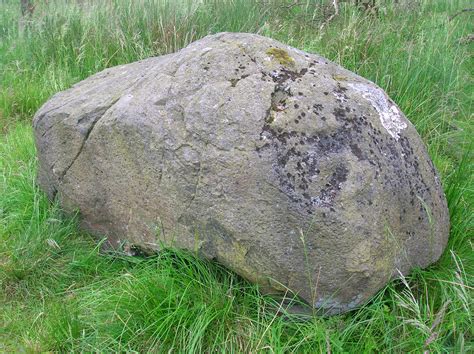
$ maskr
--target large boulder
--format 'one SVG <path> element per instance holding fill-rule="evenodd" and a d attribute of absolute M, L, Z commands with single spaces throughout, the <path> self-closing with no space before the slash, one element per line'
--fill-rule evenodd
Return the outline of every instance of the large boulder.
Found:
<path fill-rule="evenodd" d="M 406 274 L 414 267 L 425 267 L 438 260 L 447 242 L 449 226 L 447 205 L 437 173 L 416 130 L 392 100 L 375 84 L 317 55 L 304 52 L 268 38 L 252 34 L 222 33 L 203 38 L 176 53 L 107 69 L 54 96 L 35 114 L 34 125 L 39 161 L 38 184 L 52 198 L 57 198 L 66 212 L 79 211 L 82 226 L 100 237 L 105 235 L 111 245 L 157 250 L 164 245 L 185 249 L 221 263 L 267 291 L 292 290 L 313 306 L 329 313 L 343 312 L 363 304 L 399 272 Z"/>

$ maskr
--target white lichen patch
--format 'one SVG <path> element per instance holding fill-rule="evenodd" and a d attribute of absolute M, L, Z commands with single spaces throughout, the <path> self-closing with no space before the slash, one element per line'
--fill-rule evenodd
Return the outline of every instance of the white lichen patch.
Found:
<path fill-rule="evenodd" d="M 361 93 L 363 97 L 369 101 L 379 114 L 380 120 L 383 126 L 392 137 L 398 140 L 400 136 L 400 132 L 407 127 L 407 124 L 401 113 L 397 107 L 389 102 L 385 93 L 380 89 L 366 84 L 358 83 L 347 83 L 350 87 Z"/>

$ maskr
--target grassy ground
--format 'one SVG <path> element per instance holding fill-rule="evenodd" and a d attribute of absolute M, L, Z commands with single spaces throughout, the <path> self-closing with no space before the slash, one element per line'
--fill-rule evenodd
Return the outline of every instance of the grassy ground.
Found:
<path fill-rule="evenodd" d="M 4 0 L 0 2 L 0 239 L 0 351 L 98 351 L 123 350 L 253 352 L 407 352 L 474 352 L 472 313 L 474 255 L 472 243 L 474 221 L 472 93 L 472 45 L 465 39 L 473 30 L 471 13 L 464 13 L 449 21 L 449 16 L 470 5 L 468 0 L 400 0 L 397 5 L 382 1 L 377 15 L 368 15 L 343 2 L 339 16 L 320 31 L 321 22 L 332 10 L 318 1 L 301 1 L 297 6 L 286 6 L 294 1 L 207 0 L 193 1 L 151 0 L 51 1 L 37 7 L 32 18 L 19 30 L 20 1 Z M 280 304 L 259 294 L 258 289 L 217 265 L 171 250 L 147 259 L 101 254 L 95 241 L 77 229 L 75 219 L 63 216 L 57 205 L 51 205 L 35 185 L 36 159 L 30 123 L 33 114 L 49 96 L 106 67 L 174 51 L 207 34 L 220 31 L 246 31 L 268 35 L 302 49 L 319 53 L 374 81 L 384 88 L 417 127 L 441 175 L 450 208 L 451 230 L 449 245 L 438 263 L 425 270 L 415 270 L 410 276 L 392 282 L 364 307 L 344 315 L 302 321 L 294 316 L 276 316 L 274 311 Z"/>

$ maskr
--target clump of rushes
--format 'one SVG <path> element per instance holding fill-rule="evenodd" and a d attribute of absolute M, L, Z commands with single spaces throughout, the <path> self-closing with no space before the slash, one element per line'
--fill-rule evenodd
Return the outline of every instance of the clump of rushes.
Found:
<path fill-rule="evenodd" d="M 0 351 L 115 351 L 296 352 L 467 352 L 474 351 L 472 329 L 474 252 L 472 246 L 474 220 L 472 120 L 472 64 L 469 44 L 463 41 L 473 30 L 469 11 L 449 20 L 449 16 L 471 6 L 467 0 L 379 1 L 378 15 L 367 15 L 351 4 L 341 2 L 338 15 L 320 31 L 326 8 L 325 2 L 216 0 L 66 1 L 38 2 L 32 16 L 19 33 L 20 6 L 18 1 L 6 0 L 0 4 L 0 223 Z M 223 31 L 253 32 L 267 35 L 304 50 L 316 52 L 373 81 L 386 90 L 420 132 L 441 175 L 450 210 L 451 234 L 446 252 L 437 264 L 392 282 L 364 307 L 347 314 L 326 318 L 301 319 L 286 312 L 286 305 L 260 294 L 256 288 L 218 265 L 175 250 L 167 250 L 153 257 L 143 258 L 101 254 L 100 248 L 90 236 L 78 230 L 75 218 L 63 215 L 57 205 L 51 204 L 35 185 L 36 161 L 30 122 L 33 114 L 49 96 L 104 68 L 174 51 L 207 34 Z M 277 60 L 286 58 L 282 52 L 269 53 Z"/>

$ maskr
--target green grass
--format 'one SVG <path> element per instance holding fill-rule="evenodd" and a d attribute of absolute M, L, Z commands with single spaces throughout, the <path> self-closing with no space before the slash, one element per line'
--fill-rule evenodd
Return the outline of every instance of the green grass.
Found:
<path fill-rule="evenodd" d="M 474 257 L 472 238 L 474 234 L 473 130 L 472 119 L 473 79 L 472 45 L 461 40 L 473 32 L 472 15 L 467 12 L 448 22 L 448 16 L 470 5 L 468 0 L 439 0 L 399 1 L 399 6 L 383 0 L 377 16 L 365 15 L 349 4 L 341 3 L 341 14 L 320 31 L 321 21 L 331 8 L 318 1 L 301 1 L 299 5 L 288 8 L 289 1 L 212 0 L 192 1 L 139 0 L 135 1 L 81 1 L 49 1 L 48 5 L 38 5 L 31 20 L 20 34 L 18 25 L 20 1 L 5 0 L 0 3 L 0 143 L 0 351 L 96 351 L 261 352 L 408 352 L 473 352 L 473 283 Z M 222 267 L 178 251 L 167 250 L 154 257 L 138 258 L 101 253 L 96 241 L 78 229 L 74 218 L 64 216 L 57 205 L 51 205 L 35 184 L 36 160 L 31 125 L 32 115 L 51 95 L 104 68 L 174 51 L 207 34 L 221 31 L 255 32 L 270 36 L 302 49 L 318 53 L 374 81 L 384 88 L 417 127 L 441 175 L 450 210 L 451 232 L 448 247 L 437 264 L 390 283 L 362 308 L 347 314 L 326 318 L 301 319 L 293 315 L 274 315 L 281 304 L 258 293 L 258 289 Z"/>

